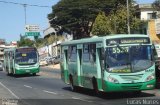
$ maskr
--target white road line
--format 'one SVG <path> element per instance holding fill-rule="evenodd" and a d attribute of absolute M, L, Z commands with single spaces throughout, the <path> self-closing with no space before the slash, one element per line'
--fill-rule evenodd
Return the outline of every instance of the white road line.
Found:
<path fill-rule="evenodd" d="M 50 93 L 51 94 L 55 94 L 56 95 L 58 93 L 49 91 L 46 90 L 43 90 L 43 92 Z"/>
<path fill-rule="evenodd" d="M 31 88 L 33 87 L 26 85 L 24 85 L 24 86 L 24 87 Z"/>
<path fill-rule="evenodd" d="M 94 102 L 92 101 L 91 101 L 83 99 L 76 97 L 72 97 L 72 99 L 81 100 L 81 101 L 90 102 Z"/>
<path fill-rule="evenodd" d="M 79 99 L 81 98 L 76 97 L 72 97 L 72 99 Z"/>
<path fill-rule="evenodd" d="M 0 82 L 1 87 L 2 86 L 12 94 L 16 99 L 21 99 L 16 95 L 8 88 L 3 84 Z"/>

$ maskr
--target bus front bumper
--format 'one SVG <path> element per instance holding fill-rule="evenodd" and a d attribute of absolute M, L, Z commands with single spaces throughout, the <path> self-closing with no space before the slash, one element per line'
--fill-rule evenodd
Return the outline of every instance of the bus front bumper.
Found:
<path fill-rule="evenodd" d="M 155 88 L 155 82 L 156 80 L 155 79 L 150 81 L 142 83 L 137 83 L 125 84 L 121 84 L 113 83 L 105 81 L 104 91 L 109 92 L 113 92 L 118 91 L 116 92 L 121 91 L 132 91 L 147 90 L 151 90 Z"/>
<path fill-rule="evenodd" d="M 17 69 L 15 70 L 15 74 L 23 74 L 34 73 L 38 73 L 40 71 L 39 68 L 35 68 L 33 69 Z"/>

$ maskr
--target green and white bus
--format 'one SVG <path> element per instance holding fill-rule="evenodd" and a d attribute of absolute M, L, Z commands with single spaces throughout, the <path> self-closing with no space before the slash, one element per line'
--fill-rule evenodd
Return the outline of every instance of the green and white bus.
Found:
<path fill-rule="evenodd" d="M 20 48 L 15 48 L 5 49 L 4 52 L 4 69 L 8 74 L 9 75 L 13 74 L 14 75 L 27 74 L 31 74 L 36 75 L 36 73 L 38 73 L 40 68 L 39 63 L 39 55 L 36 48 L 30 47 L 22 47 Z"/>
<path fill-rule="evenodd" d="M 131 35 L 120 34 L 118 35 L 112 35 L 103 37 L 99 37 L 95 36 L 91 38 L 76 40 L 65 42 L 61 44 L 61 77 L 64 82 L 71 85 L 72 89 L 77 89 L 77 87 L 82 87 L 86 88 L 93 89 L 97 92 L 100 91 L 106 92 L 127 91 L 134 91 L 139 94 L 143 90 L 147 90 L 154 89 L 155 85 L 155 66 L 152 48 L 152 44 L 149 37 L 146 35 L 141 35 L 137 34 Z"/>

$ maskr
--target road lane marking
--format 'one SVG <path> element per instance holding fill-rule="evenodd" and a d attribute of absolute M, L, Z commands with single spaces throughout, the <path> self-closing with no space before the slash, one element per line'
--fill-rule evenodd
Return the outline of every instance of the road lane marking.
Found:
<path fill-rule="evenodd" d="M 0 82 L 1 87 L 2 86 L 12 94 L 16 99 L 21 99 L 16 95 L 8 88 L 3 84 Z"/>
<path fill-rule="evenodd" d="M 56 95 L 58 93 L 49 91 L 46 90 L 43 90 L 43 92 L 50 93 L 51 94 L 55 94 Z"/>
<path fill-rule="evenodd" d="M 80 101 L 80 98 L 76 97 L 72 97 L 72 99 L 79 99 Z"/>
<path fill-rule="evenodd" d="M 24 87 L 31 88 L 33 87 L 26 85 L 24 85 L 24 86 Z"/>
<path fill-rule="evenodd" d="M 72 97 L 72 99 L 80 100 L 86 102 L 90 102 L 90 103 L 94 101 L 91 101 L 83 99 L 76 97 Z"/>

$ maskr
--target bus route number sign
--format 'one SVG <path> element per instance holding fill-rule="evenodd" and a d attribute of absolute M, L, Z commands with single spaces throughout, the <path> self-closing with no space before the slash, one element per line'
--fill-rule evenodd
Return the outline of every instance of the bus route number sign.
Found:
<path fill-rule="evenodd" d="M 34 48 L 19 48 L 21 49 L 17 49 L 16 52 L 27 52 L 36 51 L 36 49 Z"/>
<path fill-rule="evenodd" d="M 149 44 L 150 42 L 149 38 L 144 37 L 140 37 L 138 38 L 124 38 L 118 39 L 120 38 L 112 39 L 107 39 L 106 42 L 107 45 L 111 45 L 122 44 L 140 44 L 138 43 L 145 44 Z"/>

